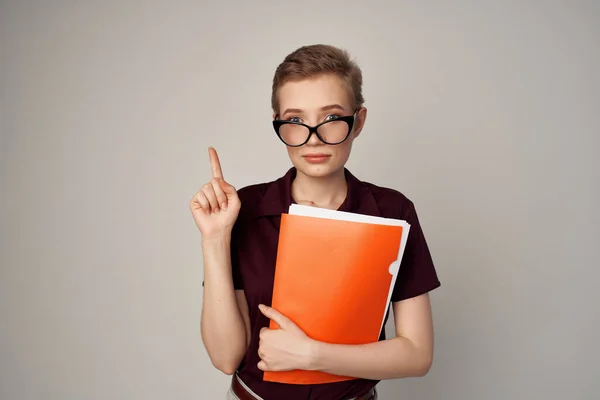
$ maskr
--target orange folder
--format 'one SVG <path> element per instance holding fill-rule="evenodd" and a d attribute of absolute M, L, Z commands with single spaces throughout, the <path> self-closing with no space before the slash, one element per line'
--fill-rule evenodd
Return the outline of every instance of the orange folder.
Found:
<path fill-rule="evenodd" d="M 272 306 L 293 321 L 310 337 L 319 341 L 337 344 L 363 344 L 376 342 L 379 337 L 399 267 L 409 227 L 405 221 L 393 220 L 303 206 L 293 205 L 289 214 L 282 214 L 276 265 Z M 316 384 L 350 380 L 355 378 L 334 375 L 318 371 L 295 370 L 280 372 L 264 372 L 264 381 L 296 384 Z M 271 320 L 270 329 L 279 329 L 278 325 Z"/>

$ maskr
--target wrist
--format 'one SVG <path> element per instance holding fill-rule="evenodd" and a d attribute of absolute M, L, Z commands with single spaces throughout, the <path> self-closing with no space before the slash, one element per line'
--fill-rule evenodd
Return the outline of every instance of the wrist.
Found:
<path fill-rule="evenodd" d="M 322 342 L 316 340 L 310 339 L 307 348 L 308 348 L 307 353 L 307 370 L 320 371 L 324 369 L 323 363 L 322 363 L 324 347 L 327 345 Z"/>
<path fill-rule="evenodd" d="M 225 231 L 209 235 L 201 235 L 202 247 L 211 246 L 216 246 L 229 245 L 231 241 L 231 231 Z"/>

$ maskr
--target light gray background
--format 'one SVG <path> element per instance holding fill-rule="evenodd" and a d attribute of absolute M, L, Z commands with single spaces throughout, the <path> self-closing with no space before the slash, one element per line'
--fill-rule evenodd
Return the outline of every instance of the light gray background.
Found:
<path fill-rule="evenodd" d="M 190 198 L 210 176 L 206 147 L 219 149 L 226 179 L 238 187 L 279 177 L 290 167 L 285 150 L 271 130 L 270 88 L 273 71 L 286 54 L 303 44 L 328 43 L 349 49 L 362 67 L 368 119 L 348 167 L 362 179 L 401 190 L 416 203 L 443 285 L 433 296 L 437 348 L 433 368 L 426 378 L 383 382 L 379 387 L 383 399 L 509 400 L 518 399 L 597 399 L 600 392 L 598 291 L 599 270 L 600 92 L 600 6 L 594 1 L 568 1 L 224 2 L 147 2 L 3 1 L 0 7 L 1 246 L 0 251 L 0 399 L 221 399 L 229 379 L 211 366 L 199 337 L 202 269 L 200 237 L 187 207 Z"/>

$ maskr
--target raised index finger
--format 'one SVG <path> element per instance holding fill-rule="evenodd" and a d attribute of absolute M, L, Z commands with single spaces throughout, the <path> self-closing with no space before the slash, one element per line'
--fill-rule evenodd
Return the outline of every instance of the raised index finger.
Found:
<path fill-rule="evenodd" d="M 214 148 L 210 147 L 209 150 L 209 156 L 212 172 L 212 177 L 215 178 L 223 178 L 223 176 L 217 152 Z"/>

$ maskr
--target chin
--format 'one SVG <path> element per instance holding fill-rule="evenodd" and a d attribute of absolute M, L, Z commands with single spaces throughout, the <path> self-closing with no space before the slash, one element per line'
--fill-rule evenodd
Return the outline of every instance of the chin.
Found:
<path fill-rule="evenodd" d="M 333 163 L 329 162 L 320 164 L 311 164 L 301 159 L 300 162 L 294 163 L 294 165 L 298 171 L 307 176 L 314 178 L 323 178 L 331 175 L 337 172 L 345 166 L 341 165 L 337 165 Z"/>

